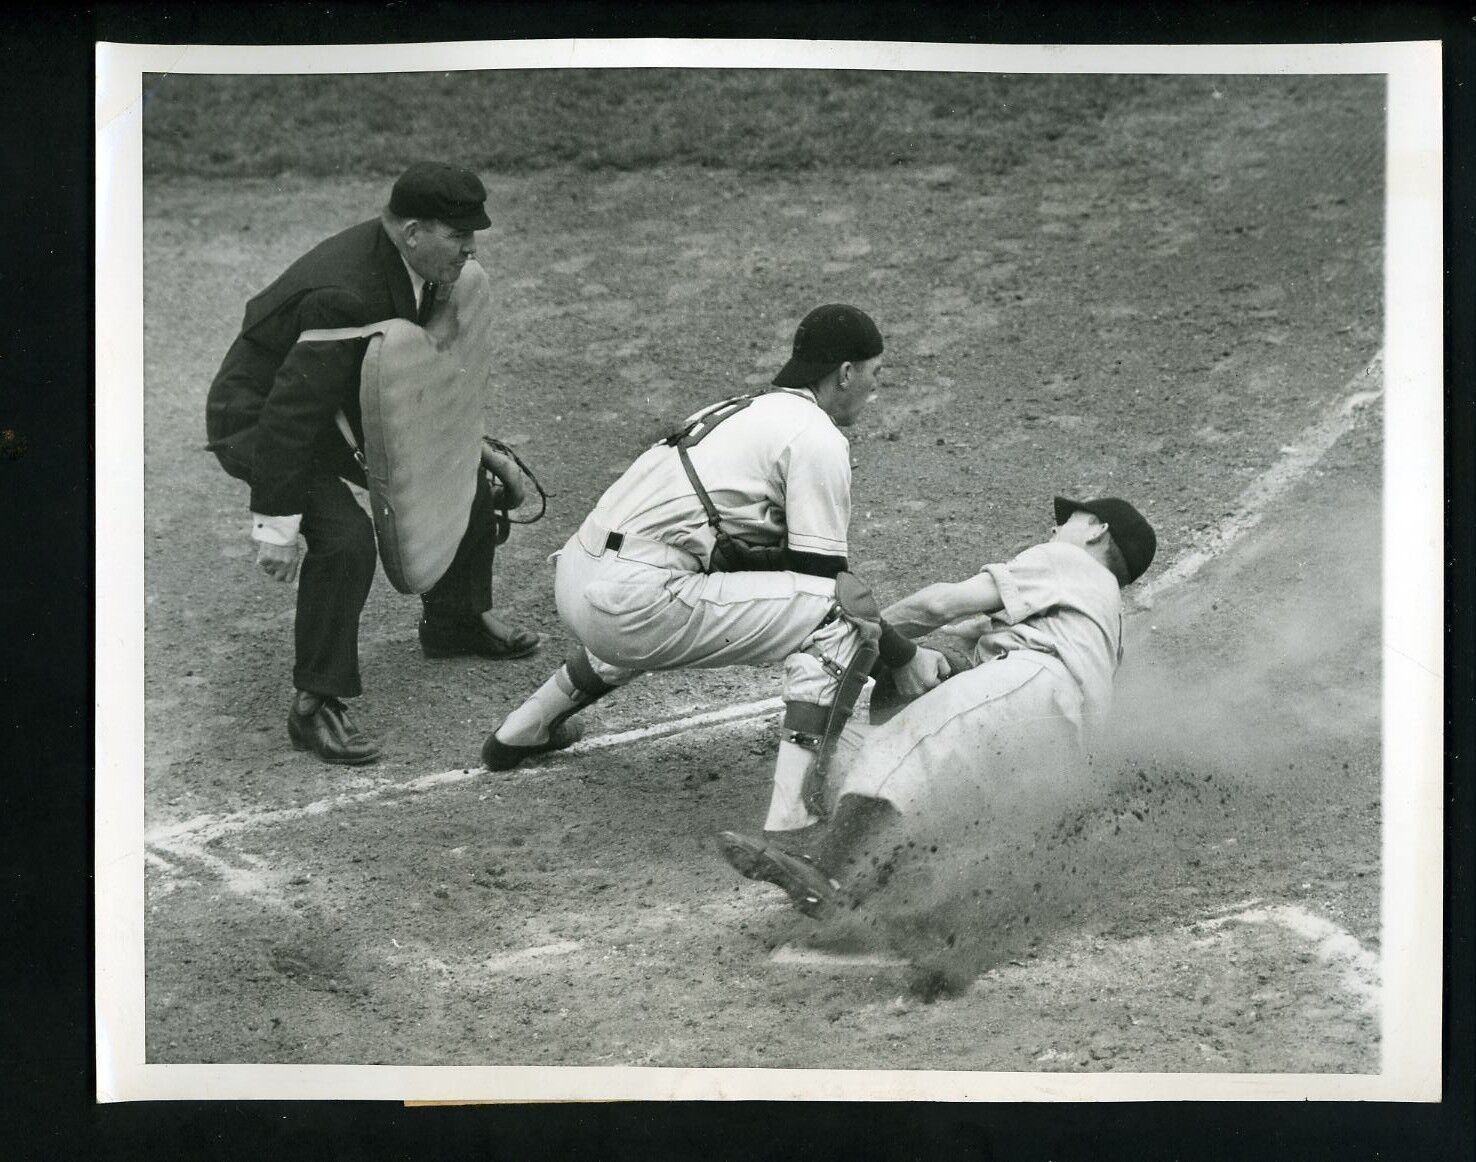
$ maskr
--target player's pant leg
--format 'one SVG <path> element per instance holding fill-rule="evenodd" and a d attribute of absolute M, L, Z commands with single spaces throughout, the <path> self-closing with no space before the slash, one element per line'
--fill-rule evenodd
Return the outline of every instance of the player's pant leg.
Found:
<path fill-rule="evenodd" d="M 764 829 L 790 831 L 812 825 L 823 813 L 821 785 L 828 750 L 843 728 L 871 666 L 879 625 L 879 613 L 865 588 L 851 576 L 831 579 L 790 572 L 681 575 L 637 602 L 631 594 L 629 614 L 610 628 L 608 648 L 629 650 L 632 639 L 642 641 L 640 658 L 650 669 L 784 662 L 785 721 L 774 772 L 773 791 Z M 626 591 L 613 581 L 586 591 L 584 597 L 607 607 Z M 870 610 L 871 624 L 864 619 L 862 605 Z M 599 652 L 605 642 L 589 642 Z"/>
<path fill-rule="evenodd" d="M 837 596 L 841 589 L 870 598 L 854 578 L 831 579 L 790 572 L 694 575 L 670 583 L 666 600 L 682 617 L 680 627 L 648 655 L 651 669 L 687 665 L 704 667 L 784 661 L 785 721 L 774 772 L 773 792 L 764 829 L 792 831 L 813 824 L 823 812 L 817 776 L 823 775 L 827 750 L 845 724 L 871 665 L 871 656 L 880 616 L 873 611 L 870 627 Z"/>
<path fill-rule="evenodd" d="M 785 659 L 783 693 L 785 708 L 773 775 L 771 797 L 764 824 L 765 831 L 795 831 L 817 823 L 827 812 L 824 782 L 829 754 L 847 722 L 871 664 L 869 650 L 874 648 L 861 627 L 846 617 L 835 614 L 813 632 Z"/>
<path fill-rule="evenodd" d="M 546 742 L 553 725 L 638 676 L 642 671 L 612 665 L 599 658 L 580 643 L 575 623 L 582 624 L 582 593 L 594 572 L 596 559 L 571 540 L 559 554 L 555 584 L 556 598 L 562 618 L 577 639 L 567 659 L 542 685 L 499 724 L 494 733 L 495 738 L 510 746 L 531 746 Z"/>
<path fill-rule="evenodd" d="M 857 625 L 837 609 L 835 580 L 790 572 L 705 574 L 661 569 L 587 548 L 575 536 L 560 554 L 555 593 L 562 618 L 591 654 L 619 672 L 785 662 L 786 736 L 781 742 L 775 773 L 775 801 L 768 816 L 771 829 L 793 830 L 817 818 L 804 805 L 806 782 L 815 771 L 817 743 L 844 722 L 834 714 L 843 689 L 852 703 L 870 663 L 848 675 L 862 648 L 865 637 Z"/>
<path fill-rule="evenodd" d="M 647 671 L 632 669 L 611 665 L 581 646 L 566 664 L 570 668 L 571 676 L 585 692 L 600 696 L 629 683 Z"/>
<path fill-rule="evenodd" d="M 427 618 L 452 621 L 470 614 L 479 615 L 492 607 L 491 581 L 495 550 L 496 527 L 491 492 L 484 473 L 479 469 L 467 528 L 450 565 L 441 580 L 421 597 Z"/>
<path fill-rule="evenodd" d="M 854 794 L 886 800 L 904 815 L 956 820 L 966 827 L 988 817 L 1017 817 L 1078 786 L 1083 756 L 1080 728 L 1080 693 L 1058 663 L 1041 663 L 1036 655 L 1015 653 L 952 678 L 907 706 L 887 723 L 874 729 L 849 772 L 841 796 Z"/>
<path fill-rule="evenodd" d="M 886 882 L 907 845 L 903 816 L 886 800 L 851 794 L 841 796 L 829 823 L 814 849 L 814 862 L 833 880 L 837 882 L 850 902 L 858 904 Z"/>
<path fill-rule="evenodd" d="M 308 546 L 300 568 L 296 614 L 294 683 L 298 689 L 339 697 L 353 697 L 361 693 L 357 638 L 360 616 L 373 579 L 376 562 L 375 540 L 370 519 L 360 507 L 346 484 L 333 474 L 319 473 L 312 478 L 300 530 Z"/>
<path fill-rule="evenodd" d="M 586 601 L 606 610 L 614 610 L 617 597 L 625 603 L 618 617 L 605 616 L 586 642 L 595 653 L 614 663 L 653 670 L 775 664 L 801 648 L 832 614 L 835 604 L 835 580 L 786 571 L 702 574 L 672 574 L 638 590 L 630 585 L 641 565 L 632 565 L 624 574 L 602 581 L 586 590 Z"/>

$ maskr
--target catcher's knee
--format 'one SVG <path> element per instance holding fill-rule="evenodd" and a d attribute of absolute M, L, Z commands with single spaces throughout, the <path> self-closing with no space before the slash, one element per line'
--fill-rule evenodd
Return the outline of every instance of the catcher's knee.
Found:
<path fill-rule="evenodd" d="M 875 661 L 876 647 L 881 631 L 881 614 L 868 586 L 853 574 L 842 572 L 835 579 L 834 599 L 824 618 L 808 636 L 797 652 L 812 659 L 834 680 L 841 681 L 846 672 L 863 664 L 868 672 Z M 849 661 L 844 660 L 857 638 L 860 643 Z"/>
<path fill-rule="evenodd" d="M 863 638 L 874 642 L 880 636 L 882 620 L 880 608 L 869 586 L 852 572 L 841 572 L 835 579 L 835 602 L 838 613 L 861 631 Z"/>

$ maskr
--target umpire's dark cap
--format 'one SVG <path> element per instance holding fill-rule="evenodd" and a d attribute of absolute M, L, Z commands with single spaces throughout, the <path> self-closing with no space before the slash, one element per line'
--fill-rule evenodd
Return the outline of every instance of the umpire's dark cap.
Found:
<path fill-rule="evenodd" d="M 1056 525 L 1064 524 L 1075 511 L 1085 511 L 1097 517 L 1106 524 L 1129 572 L 1129 583 L 1138 579 L 1151 565 L 1156 549 L 1156 534 L 1147 520 L 1127 501 L 1117 498 L 1105 498 L 1083 501 L 1077 501 L 1058 496 L 1053 500 Z"/>
<path fill-rule="evenodd" d="M 845 362 L 857 362 L 875 357 L 883 352 L 882 337 L 874 321 L 864 312 L 855 307 L 843 304 L 827 304 L 814 309 L 801 321 L 795 333 L 792 356 L 771 382 L 777 387 L 808 387 Z"/>
<path fill-rule="evenodd" d="M 456 230 L 480 230 L 491 225 L 485 210 L 486 190 L 479 178 L 469 171 L 443 162 L 424 161 L 411 164 L 396 181 L 391 192 L 389 211 L 397 217 L 439 221 Z"/>

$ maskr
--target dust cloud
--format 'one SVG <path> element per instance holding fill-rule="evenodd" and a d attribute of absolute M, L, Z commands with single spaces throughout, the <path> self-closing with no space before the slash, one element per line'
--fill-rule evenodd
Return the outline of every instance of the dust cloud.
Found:
<path fill-rule="evenodd" d="M 1301 820 L 1377 795 L 1381 619 L 1379 514 L 1373 502 L 1341 505 L 1335 517 L 1305 514 L 1157 606 L 1130 616 L 1112 716 L 1088 766 L 1032 759 L 1028 745 L 1004 748 L 1015 756 L 982 776 L 963 755 L 946 818 L 909 818 L 885 884 L 860 907 L 829 925 L 825 937 L 841 945 L 882 943 L 913 959 L 912 990 L 927 1000 L 960 992 L 993 964 L 1033 957 L 1049 937 L 1134 930 L 1183 916 L 1208 901 L 1234 899 L 1303 855 L 1287 837 Z"/>

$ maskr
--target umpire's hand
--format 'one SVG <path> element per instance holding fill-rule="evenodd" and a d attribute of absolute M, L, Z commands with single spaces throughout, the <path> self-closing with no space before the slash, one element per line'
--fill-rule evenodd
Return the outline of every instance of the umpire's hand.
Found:
<path fill-rule="evenodd" d="M 298 545 L 295 540 L 290 546 L 282 546 L 258 541 L 257 564 L 272 580 L 291 583 L 296 578 L 301 560 Z"/>

